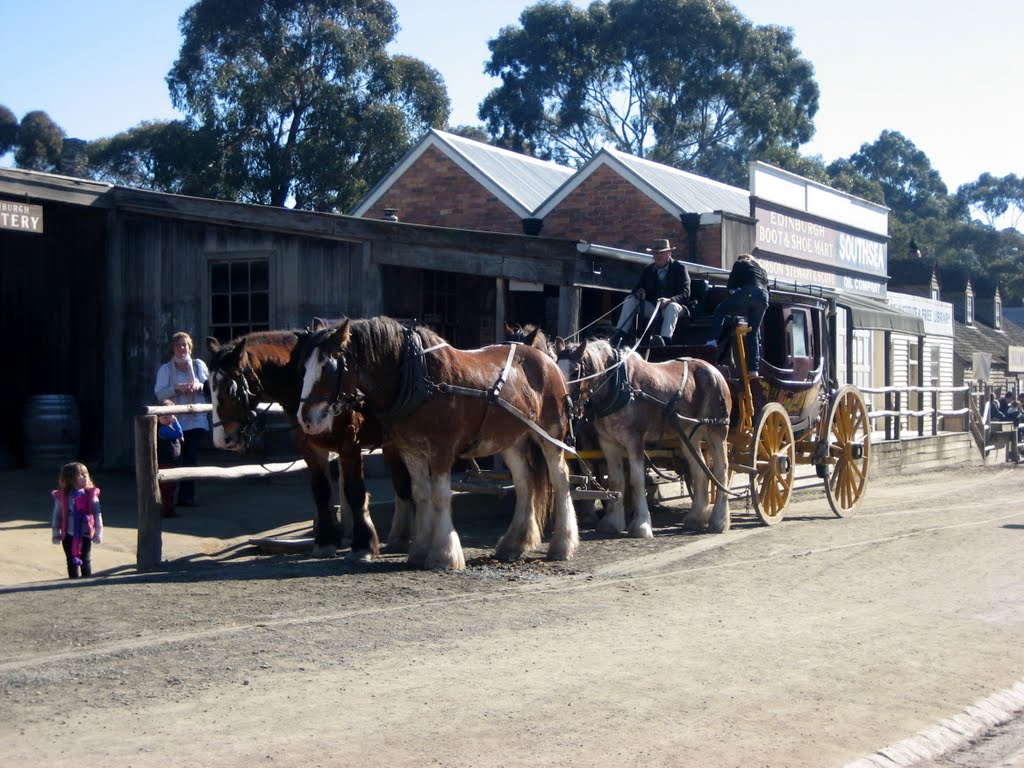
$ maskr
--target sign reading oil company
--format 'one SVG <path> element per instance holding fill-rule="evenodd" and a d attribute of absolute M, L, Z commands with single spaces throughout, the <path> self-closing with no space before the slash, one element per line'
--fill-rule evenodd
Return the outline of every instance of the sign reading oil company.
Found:
<path fill-rule="evenodd" d="M 15 230 L 43 234 L 43 210 L 42 206 L 3 200 L 0 200 L 0 229 Z"/>

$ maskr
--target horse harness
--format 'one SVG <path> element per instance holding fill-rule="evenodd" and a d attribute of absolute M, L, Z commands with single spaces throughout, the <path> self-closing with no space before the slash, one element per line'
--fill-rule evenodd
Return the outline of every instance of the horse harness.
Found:
<path fill-rule="evenodd" d="M 424 349 L 420 334 L 414 328 L 403 328 L 404 339 L 398 391 L 398 395 L 390 408 L 385 411 L 378 411 L 377 415 L 385 425 L 389 426 L 412 414 L 434 394 L 459 395 L 486 400 L 491 404 L 502 408 L 547 441 L 572 454 L 576 454 L 574 448 L 552 437 L 518 408 L 499 396 L 508 377 L 518 343 L 511 342 L 506 360 L 494 384 L 486 391 L 431 380 L 427 371 L 426 354 L 449 345 L 443 341 L 434 346 Z M 365 399 L 361 392 L 346 398 L 341 391 L 341 375 L 336 382 L 336 391 L 329 407 L 334 415 L 362 404 Z M 478 437 L 460 453 L 465 453 L 480 441 Z M 477 434 L 482 431 L 487 412 L 485 412 Z"/>
<path fill-rule="evenodd" d="M 259 377 L 251 366 L 239 367 L 239 372 L 237 378 L 228 375 L 222 371 L 218 371 L 228 379 L 238 394 L 237 398 L 245 415 L 240 424 L 239 431 L 241 439 L 244 445 L 251 446 L 264 429 L 260 412 L 257 407 L 260 395 L 264 390 Z M 223 426 L 225 420 L 221 419 L 211 423 L 213 429 Z"/>

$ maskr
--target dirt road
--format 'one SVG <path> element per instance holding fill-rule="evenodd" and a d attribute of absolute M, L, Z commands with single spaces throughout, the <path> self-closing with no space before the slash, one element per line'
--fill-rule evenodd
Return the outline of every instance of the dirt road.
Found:
<path fill-rule="evenodd" d="M 456 520 L 472 566 L 460 574 L 409 571 L 393 556 L 364 567 L 295 555 L 256 557 L 243 546 L 218 559 L 176 564 L 165 573 L 112 575 L 78 583 L 56 580 L 0 589 L 0 749 L 5 766 L 78 765 L 78 757 L 113 766 L 335 766 L 839 766 L 899 741 L 1024 677 L 1024 468 L 953 471 L 873 481 L 864 507 L 854 519 L 835 520 L 819 492 L 801 494 L 781 525 L 765 529 L 738 503 L 731 533 L 716 536 L 681 533 L 681 509 L 656 510 L 654 541 L 608 539 L 585 530 L 578 559 L 566 564 L 495 564 L 485 557 L 507 521 L 507 510 L 496 504 L 460 504 Z"/>

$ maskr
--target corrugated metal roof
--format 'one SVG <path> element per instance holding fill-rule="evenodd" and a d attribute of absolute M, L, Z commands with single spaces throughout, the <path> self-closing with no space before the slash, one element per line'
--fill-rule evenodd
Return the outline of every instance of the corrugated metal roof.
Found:
<path fill-rule="evenodd" d="M 575 173 L 574 169 L 440 131 L 434 130 L 434 134 L 486 177 L 520 204 L 530 214 L 564 182 Z"/>
<path fill-rule="evenodd" d="M 681 211 L 695 213 L 707 213 L 721 211 L 743 216 L 750 216 L 750 196 L 748 190 L 739 188 L 605 147 L 594 159 L 605 153 L 627 169 L 640 180 L 662 195 Z"/>
<path fill-rule="evenodd" d="M 564 182 L 575 173 L 573 169 L 435 129 L 431 129 L 403 158 L 363 199 L 352 211 L 353 216 L 364 216 L 381 197 L 412 165 L 430 147 L 435 147 L 522 218 L 528 217 Z"/>

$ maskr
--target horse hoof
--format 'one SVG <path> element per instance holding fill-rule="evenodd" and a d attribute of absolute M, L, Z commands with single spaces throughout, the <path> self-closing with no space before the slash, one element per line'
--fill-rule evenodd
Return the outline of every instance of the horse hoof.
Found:
<path fill-rule="evenodd" d="M 728 519 L 720 522 L 714 522 L 708 527 L 708 532 L 719 534 L 728 532 L 731 527 L 731 521 Z"/>
<path fill-rule="evenodd" d="M 548 553 L 546 559 L 549 561 L 567 561 L 573 558 L 578 545 L 575 542 L 568 541 L 564 542 L 552 542 L 549 546 Z"/>
<path fill-rule="evenodd" d="M 644 525 L 636 528 L 630 528 L 627 535 L 631 538 L 654 539 L 652 526 L 649 524 Z"/>
<path fill-rule="evenodd" d="M 349 562 L 360 563 L 370 563 L 373 559 L 373 553 L 369 550 L 359 550 L 350 552 L 346 558 Z"/>
<path fill-rule="evenodd" d="M 707 523 L 702 524 L 696 521 L 691 521 L 688 517 L 682 524 L 683 531 L 686 531 L 698 533 L 704 532 L 707 528 Z"/>
<path fill-rule="evenodd" d="M 507 563 L 514 562 L 521 559 L 523 555 L 523 550 L 519 550 L 503 548 L 498 548 L 495 552 L 494 558 L 501 562 Z"/>
<path fill-rule="evenodd" d="M 328 559 L 333 558 L 337 555 L 338 549 L 335 545 L 328 545 L 326 546 L 315 546 L 312 551 L 312 557 L 320 559 Z"/>

